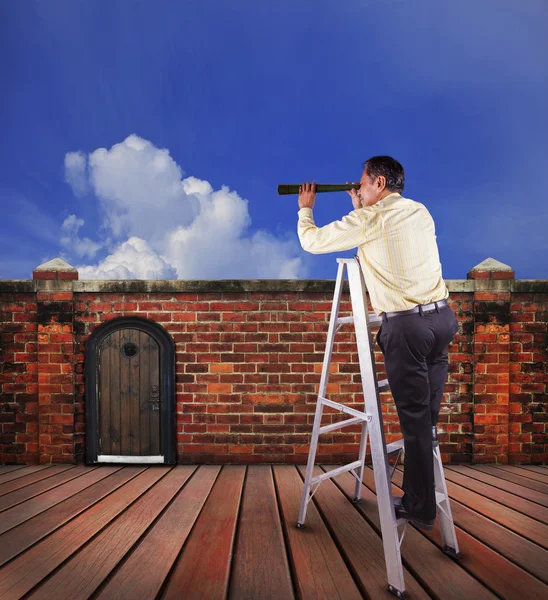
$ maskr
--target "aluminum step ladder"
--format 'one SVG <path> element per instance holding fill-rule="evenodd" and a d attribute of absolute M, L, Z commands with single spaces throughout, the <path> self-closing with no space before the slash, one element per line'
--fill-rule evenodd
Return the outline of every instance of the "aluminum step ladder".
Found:
<path fill-rule="evenodd" d="M 337 259 L 338 270 L 314 422 L 297 527 L 304 527 L 308 505 L 321 482 L 345 472 L 350 471 L 356 479 L 354 502 L 360 501 L 368 437 L 373 466 L 388 582 L 388 590 L 399 598 L 406 597 L 400 549 L 408 521 L 396 518 L 393 497 L 391 491 L 391 479 L 404 447 L 403 438 L 386 446 L 379 393 L 389 389 L 388 380 L 377 381 L 371 327 L 381 325 L 381 317 L 367 311 L 366 287 L 357 257 L 352 259 Z M 335 335 L 343 325 L 354 323 L 360 367 L 365 408 L 363 412 L 325 398 Z M 313 472 L 319 435 L 349 426 L 362 423 L 362 429 L 358 460 L 314 477 Z M 458 559 L 459 551 L 437 439 L 433 439 L 433 452 L 437 513 L 445 552 Z M 345 274 L 347 269 L 353 317 L 338 317 Z M 326 406 L 340 411 L 350 417 L 341 421 L 321 426 L 323 410 Z M 388 460 L 396 457 L 396 463 L 392 468 Z"/>

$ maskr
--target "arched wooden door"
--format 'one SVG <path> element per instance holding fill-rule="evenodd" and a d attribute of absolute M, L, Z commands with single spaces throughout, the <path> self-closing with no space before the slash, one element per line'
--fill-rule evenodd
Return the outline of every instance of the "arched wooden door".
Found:
<path fill-rule="evenodd" d="M 87 463 L 175 463 L 175 426 L 173 345 L 168 335 L 157 325 L 143 319 L 113 319 L 89 339 L 86 351 L 86 365 Z"/>

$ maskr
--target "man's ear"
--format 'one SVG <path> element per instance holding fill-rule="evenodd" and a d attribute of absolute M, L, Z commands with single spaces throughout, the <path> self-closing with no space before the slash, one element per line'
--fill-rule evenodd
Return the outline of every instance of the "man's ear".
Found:
<path fill-rule="evenodd" d="M 384 189 L 386 186 L 386 177 L 381 175 L 379 175 L 377 179 L 377 186 L 379 190 L 380 191 L 384 190 Z"/>

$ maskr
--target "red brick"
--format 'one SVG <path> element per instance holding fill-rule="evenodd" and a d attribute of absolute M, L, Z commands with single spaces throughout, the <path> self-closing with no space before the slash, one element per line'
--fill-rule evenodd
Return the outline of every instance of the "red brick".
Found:
<path fill-rule="evenodd" d="M 115 302 L 113 306 L 113 310 L 116 312 L 133 311 L 137 311 L 137 306 L 138 306 L 136 302 Z"/>
<path fill-rule="evenodd" d="M 229 452 L 232 454 L 252 454 L 254 450 L 254 445 L 250 444 L 246 444 L 248 445 L 230 445 L 229 448 Z"/>
<path fill-rule="evenodd" d="M 214 394 L 223 393 L 231 393 L 232 391 L 232 386 L 231 384 L 223 383 L 221 384 L 217 383 L 211 383 L 213 384 L 208 384 L 208 393 Z"/>
<path fill-rule="evenodd" d="M 76 272 L 71 272 L 59 271 L 58 270 L 57 275 L 58 280 L 78 280 L 78 273 Z"/>
<path fill-rule="evenodd" d="M 65 301 L 71 301 L 73 298 L 73 292 L 55 292 L 51 294 L 51 299 L 56 302 Z"/>
<path fill-rule="evenodd" d="M 97 302 L 92 302 L 89 304 L 89 308 L 90 312 L 94 313 L 97 312 L 103 313 L 104 312 L 111 312 L 112 310 L 112 306 L 110 302 L 106 302 L 96 301 Z"/>
<path fill-rule="evenodd" d="M 33 271 L 33 280 L 55 280 L 57 279 L 56 272 L 50 271 Z"/>
<path fill-rule="evenodd" d="M 472 270 L 469 275 L 471 279 L 489 279 L 490 277 L 490 272 L 486 271 L 480 271 Z"/>

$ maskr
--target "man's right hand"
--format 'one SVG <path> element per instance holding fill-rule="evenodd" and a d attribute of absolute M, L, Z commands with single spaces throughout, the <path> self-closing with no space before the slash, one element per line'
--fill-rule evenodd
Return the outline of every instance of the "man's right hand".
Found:
<path fill-rule="evenodd" d="M 350 190 L 346 192 L 351 196 L 353 206 L 355 210 L 361 208 L 362 206 L 362 198 L 358 191 L 354 189 Z M 347 185 L 359 185 L 359 182 L 346 182 Z"/>

